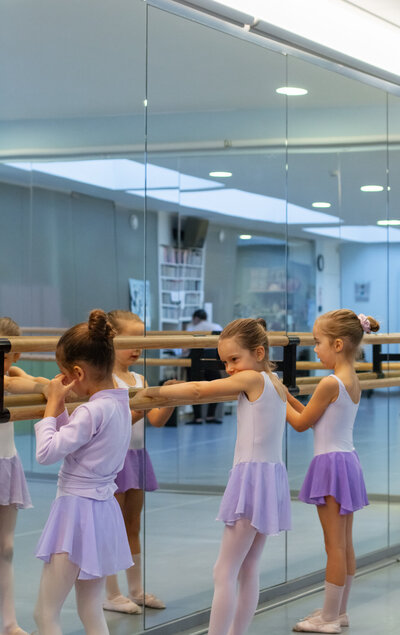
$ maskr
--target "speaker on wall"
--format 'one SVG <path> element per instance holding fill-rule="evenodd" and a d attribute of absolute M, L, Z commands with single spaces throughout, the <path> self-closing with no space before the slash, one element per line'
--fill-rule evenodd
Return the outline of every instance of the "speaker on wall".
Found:
<path fill-rule="evenodd" d="M 184 248 L 203 248 L 206 237 L 209 223 L 208 220 L 202 219 L 195 217 L 188 217 L 184 218 L 181 218 L 180 231 L 180 246 Z M 178 227 L 176 226 L 172 228 L 172 233 L 174 241 L 178 247 Z"/>

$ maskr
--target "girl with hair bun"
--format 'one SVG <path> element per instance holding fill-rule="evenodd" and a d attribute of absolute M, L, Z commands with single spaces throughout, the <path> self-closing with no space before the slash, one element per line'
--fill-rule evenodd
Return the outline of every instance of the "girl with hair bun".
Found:
<path fill-rule="evenodd" d="M 90 314 L 88 322 L 76 325 L 64 333 L 57 344 L 56 357 L 61 373 L 50 382 L 44 418 L 35 424 L 36 442 L 36 457 L 39 463 L 47 465 L 64 459 L 58 477 L 57 496 L 51 507 L 50 514 L 36 549 L 36 556 L 44 561 L 35 616 L 40 635 L 61 635 L 60 614 L 64 602 L 71 589 L 75 585 L 78 614 L 88 635 L 107 635 L 109 631 L 103 614 L 102 605 L 106 576 L 131 566 L 132 561 L 121 511 L 114 497 L 116 475 L 121 470 L 129 445 L 131 430 L 131 420 L 128 391 L 114 388 L 112 373 L 114 361 L 113 337 L 115 333 L 104 312 L 95 309 Z M 65 408 L 65 398 L 72 388 L 77 397 L 87 397 L 88 401 L 79 406 L 70 416 Z"/>
<path fill-rule="evenodd" d="M 286 468 L 282 460 L 282 443 L 286 420 L 286 391 L 273 371 L 269 359 L 268 339 L 264 320 L 238 319 L 227 325 L 219 337 L 218 351 L 229 377 L 211 381 L 189 382 L 185 384 L 147 388 L 140 392 L 140 397 L 160 397 L 183 398 L 196 402 L 201 398 L 238 397 L 237 426 L 237 437 L 233 467 L 220 507 L 218 519 L 225 523 L 220 551 L 214 570 L 214 580 L 215 586 L 208 635 L 245 635 L 257 606 L 259 594 L 259 563 L 267 536 L 290 529 L 290 496 Z"/>
<path fill-rule="evenodd" d="M 300 500 L 316 505 L 324 536 L 327 559 L 325 582 L 325 594 L 323 608 L 315 611 L 296 624 L 293 630 L 303 632 L 341 633 L 341 626 L 348 626 L 347 603 L 355 571 L 355 558 L 352 537 L 353 512 L 367 505 L 368 501 L 361 466 L 353 444 L 353 427 L 360 401 L 361 393 L 359 381 L 354 369 L 356 354 L 364 334 L 379 331 L 379 324 L 374 318 L 345 309 L 327 312 L 318 318 L 314 325 L 315 352 L 325 367 L 334 370 L 333 374 L 322 378 L 306 407 L 292 396 L 288 394 L 287 420 L 299 433 L 313 426 L 314 438 L 314 457 L 310 465 L 299 495 Z"/>

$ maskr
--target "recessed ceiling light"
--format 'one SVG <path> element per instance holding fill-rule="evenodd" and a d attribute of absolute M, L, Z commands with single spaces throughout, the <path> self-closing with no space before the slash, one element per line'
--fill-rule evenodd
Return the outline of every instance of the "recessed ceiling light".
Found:
<path fill-rule="evenodd" d="M 214 171 L 209 173 L 209 176 L 219 178 L 228 178 L 232 176 L 232 173 L 227 171 Z"/>
<path fill-rule="evenodd" d="M 328 202 L 313 202 L 312 205 L 312 207 L 317 208 L 330 208 L 331 206 L 332 205 Z"/>
<path fill-rule="evenodd" d="M 248 240 L 252 238 L 252 235 L 244 234 L 243 234 L 238 237 L 242 240 Z"/>
<path fill-rule="evenodd" d="M 400 220 L 398 219 L 383 219 L 377 221 L 377 225 L 384 226 L 391 226 L 400 225 Z"/>
<path fill-rule="evenodd" d="M 308 90 L 302 88 L 296 87 L 284 86 L 277 89 L 276 90 L 277 93 L 289 96 L 300 96 L 308 94 Z"/>
<path fill-rule="evenodd" d="M 364 192 L 379 192 L 384 190 L 383 186 L 377 185 L 365 185 L 360 187 L 360 190 Z"/>

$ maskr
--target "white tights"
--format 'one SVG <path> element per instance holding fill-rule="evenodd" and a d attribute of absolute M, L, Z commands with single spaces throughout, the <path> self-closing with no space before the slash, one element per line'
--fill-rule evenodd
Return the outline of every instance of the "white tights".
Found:
<path fill-rule="evenodd" d="M 12 632 L 17 626 L 14 602 L 14 592 L 13 567 L 12 562 L 13 554 L 14 536 L 17 514 L 17 509 L 15 505 L 0 505 L 0 622 L 2 621 L 2 630 L 0 625 L 0 630 L 5 633 Z"/>
<path fill-rule="evenodd" d="M 220 551 L 214 569 L 214 595 L 212 605 L 208 635 L 244 635 L 252 619 L 257 606 L 259 595 L 259 563 L 266 539 L 266 535 L 258 533 L 248 519 L 240 519 L 232 526 L 225 526 Z"/>
<path fill-rule="evenodd" d="M 53 554 L 49 563 L 45 563 L 40 582 L 39 595 L 35 611 L 35 620 L 38 626 L 39 635 L 62 635 L 60 623 L 60 615 L 62 607 L 71 589 L 75 585 L 76 598 L 78 613 L 87 635 L 109 635 L 108 627 L 103 613 L 102 605 L 105 585 L 105 578 L 101 578 L 89 580 L 78 580 L 79 567 L 68 560 L 68 553 Z"/>

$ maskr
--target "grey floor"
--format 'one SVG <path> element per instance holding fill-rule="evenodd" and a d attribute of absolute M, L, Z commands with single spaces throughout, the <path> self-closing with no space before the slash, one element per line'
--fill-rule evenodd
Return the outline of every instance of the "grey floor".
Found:
<path fill-rule="evenodd" d="M 220 500 L 220 492 L 226 481 L 232 459 L 235 436 L 234 414 L 225 417 L 223 425 L 181 426 L 175 428 L 147 429 L 147 444 L 159 481 L 174 486 L 147 495 L 143 520 L 143 549 L 145 556 L 145 590 L 158 594 L 166 603 L 168 608 L 162 611 L 147 610 L 143 616 L 125 616 L 109 613 L 107 617 L 112 635 L 128 635 L 209 607 L 212 596 L 212 567 L 217 555 L 222 531 L 221 524 L 214 521 Z M 400 396 L 394 391 L 389 402 L 386 392 L 381 391 L 362 401 L 356 429 L 355 441 L 364 469 L 371 505 L 355 515 L 355 548 L 359 556 L 400 542 L 400 468 L 399 461 L 400 429 L 398 417 Z M 42 566 L 32 555 L 55 494 L 55 465 L 43 473 L 34 462 L 34 443 L 29 435 L 17 436 L 17 444 L 26 469 L 38 473 L 29 483 L 35 509 L 19 512 L 15 549 L 15 569 L 17 606 L 20 623 L 28 630 L 34 628 L 32 615 Z M 262 558 L 261 573 L 262 587 L 270 587 L 323 568 L 325 560 L 321 532 L 314 507 L 293 500 L 293 530 L 287 534 L 269 538 Z M 391 585 L 400 583 L 398 567 L 394 565 L 362 577 L 355 586 L 353 597 L 354 610 L 350 632 L 376 632 L 359 625 L 358 619 L 372 612 L 370 624 L 374 623 L 373 597 L 382 597 L 389 616 L 384 617 L 385 630 L 380 627 L 378 633 L 393 633 Z M 256 617 L 250 634 L 289 632 L 293 622 L 313 608 L 317 597 L 299 600 Z M 298 489 L 312 455 L 312 433 L 300 435 L 288 429 L 286 447 L 290 483 L 293 493 Z M 75 608 L 74 597 L 71 593 L 63 609 L 63 632 L 67 635 L 77 635 L 83 633 Z M 120 574 L 121 585 L 124 590 L 124 578 Z"/>

